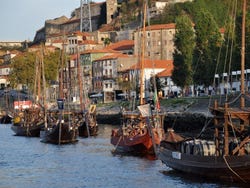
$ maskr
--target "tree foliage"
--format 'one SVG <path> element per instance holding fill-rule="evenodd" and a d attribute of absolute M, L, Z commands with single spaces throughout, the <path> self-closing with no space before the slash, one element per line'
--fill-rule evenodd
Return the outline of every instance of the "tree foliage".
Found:
<path fill-rule="evenodd" d="M 237 4 L 237 12 L 235 33 L 232 35 L 232 21 L 234 18 L 234 12 L 232 11 L 236 4 L 236 1 L 222 0 L 196 0 L 196 1 L 181 3 L 176 3 L 166 7 L 161 15 L 152 20 L 151 23 L 163 24 L 164 23 L 176 23 L 178 17 L 185 14 L 189 16 L 192 21 L 195 25 L 196 35 L 196 47 L 194 51 L 193 62 L 194 77 L 193 78 L 195 84 L 200 84 L 211 85 L 216 70 L 220 74 L 225 71 L 240 70 L 241 48 L 241 33 L 242 3 L 240 0 Z M 250 68 L 250 54 L 249 50 L 250 44 L 250 3 L 247 1 L 246 30 L 246 49 L 245 53 L 246 63 L 246 68 Z M 178 59 L 184 61 L 183 57 L 175 53 L 175 59 Z M 221 28 L 225 28 L 225 33 L 218 33 Z M 222 46 L 221 35 L 222 34 L 224 35 L 224 43 Z M 181 82 L 180 78 L 176 77 L 176 82 Z M 232 50 L 228 48 L 232 43 Z"/>
<path fill-rule="evenodd" d="M 207 11 L 203 9 L 196 14 L 195 20 L 196 42 L 196 46 L 194 54 L 194 69 L 195 67 L 194 77 L 195 83 L 200 85 L 203 84 L 206 86 L 213 84 L 213 80 L 215 73 L 216 65 L 216 61 L 218 54 L 219 48 L 221 47 L 222 37 L 220 33 L 219 34 L 219 29 L 212 15 Z"/>
<path fill-rule="evenodd" d="M 15 88 L 18 84 L 26 85 L 27 86 L 32 90 L 34 85 L 36 73 L 35 75 L 35 69 L 36 61 L 41 60 L 40 58 L 40 54 L 37 52 L 26 52 L 14 58 L 11 64 L 11 70 L 9 78 L 10 80 L 11 86 Z M 57 51 L 53 53 L 52 52 L 44 54 L 44 57 L 43 62 L 44 60 L 45 74 L 46 82 L 48 83 L 51 81 L 56 79 L 58 74 L 58 73 L 59 52 L 60 51 Z"/>
<path fill-rule="evenodd" d="M 174 62 L 174 69 L 172 75 L 172 79 L 176 84 L 182 88 L 191 84 L 192 84 L 192 77 L 193 73 L 192 70 L 193 52 L 195 45 L 195 34 L 192 25 L 192 23 L 188 16 L 184 15 L 179 17 L 176 20 L 176 28 L 175 41 Z"/>

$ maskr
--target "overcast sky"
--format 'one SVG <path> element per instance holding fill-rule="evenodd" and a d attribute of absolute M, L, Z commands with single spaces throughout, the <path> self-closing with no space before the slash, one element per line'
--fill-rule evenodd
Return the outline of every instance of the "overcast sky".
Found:
<path fill-rule="evenodd" d="M 72 11 L 80 6 L 80 0 L 0 0 L 0 41 L 16 41 L 33 40 L 35 35 L 36 31 L 43 27 L 45 20 L 52 19 L 59 17 L 63 15 L 69 18 Z"/>

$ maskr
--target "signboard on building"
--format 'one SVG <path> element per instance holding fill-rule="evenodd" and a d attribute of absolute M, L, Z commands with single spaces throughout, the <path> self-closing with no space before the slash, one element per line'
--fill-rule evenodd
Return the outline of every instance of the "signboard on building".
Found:
<path fill-rule="evenodd" d="M 20 110 L 30 108 L 32 107 L 32 101 L 28 100 L 29 101 L 14 101 L 14 109 L 19 109 Z"/>

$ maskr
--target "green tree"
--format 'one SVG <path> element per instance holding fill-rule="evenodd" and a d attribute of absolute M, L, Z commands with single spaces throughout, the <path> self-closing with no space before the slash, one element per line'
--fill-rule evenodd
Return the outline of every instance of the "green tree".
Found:
<path fill-rule="evenodd" d="M 33 88 L 35 80 L 35 67 L 36 61 L 40 56 L 38 52 L 26 52 L 21 55 L 15 57 L 11 64 L 11 70 L 9 78 L 10 80 L 11 85 L 14 89 L 18 84 L 26 85 L 30 88 L 29 89 L 33 90 Z M 52 80 L 56 80 L 58 73 L 59 52 L 60 51 L 55 51 L 57 52 L 48 52 L 44 54 L 44 60 L 45 74 L 46 82 L 48 83 Z"/>
<path fill-rule="evenodd" d="M 193 74 L 192 70 L 193 52 L 195 45 L 195 34 L 192 26 L 192 22 L 191 21 L 187 15 L 179 16 L 176 20 L 176 31 L 175 38 L 174 43 L 175 41 L 174 61 L 174 69 L 172 74 L 172 78 L 173 82 L 182 88 L 184 88 L 189 85 L 193 83 L 192 78 Z"/>
<path fill-rule="evenodd" d="M 11 87 L 15 88 L 18 84 L 27 85 L 32 85 L 30 84 L 34 82 L 34 62 L 36 61 L 36 57 L 35 53 L 27 53 L 27 52 L 20 55 L 19 55 L 12 60 L 11 66 L 11 70 L 9 78 L 11 86 Z"/>
<path fill-rule="evenodd" d="M 216 61 L 218 54 L 218 52 L 221 46 L 222 41 L 222 37 L 220 33 L 219 34 L 219 30 L 218 26 L 213 18 L 213 16 L 206 10 L 202 9 L 197 14 L 195 20 L 196 42 L 196 46 L 194 54 L 194 76 L 195 84 L 199 85 L 203 84 L 206 86 L 212 85 L 214 77 L 216 68 Z"/>
<path fill-rule="evenodd" d="M 105 38 L 104 41 L 104 45 L 107 46 L 111 43 L 111 39 L 109 38 Z"/>

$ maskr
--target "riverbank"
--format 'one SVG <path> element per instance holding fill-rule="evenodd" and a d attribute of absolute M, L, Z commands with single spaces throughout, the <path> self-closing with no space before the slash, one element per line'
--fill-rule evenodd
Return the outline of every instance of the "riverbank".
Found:
<path fill-rule="evenodd" d="M 198 132 L 202 129 L 206 122 L 210 121 L 212 115 L 209 111 L 208 107 L 212 104 L 210 99 L 207 97 L 200 98 L 187 98 L 169 99 L 165 99 L 161 100 L 161 110 L 167 114 L 164 121 L 164 127 L 166 131 L 169 127 L 175 128 L 176 131 L 181 132 L 191 132 L 195 131 Z M 110 104 L 97 105 L 97 120 L 98 124 L 110 124 L 116 126 L 120 126 L 121 114 L 121 107 L 128 105 L 124 102 L 118 102 Z"/>

